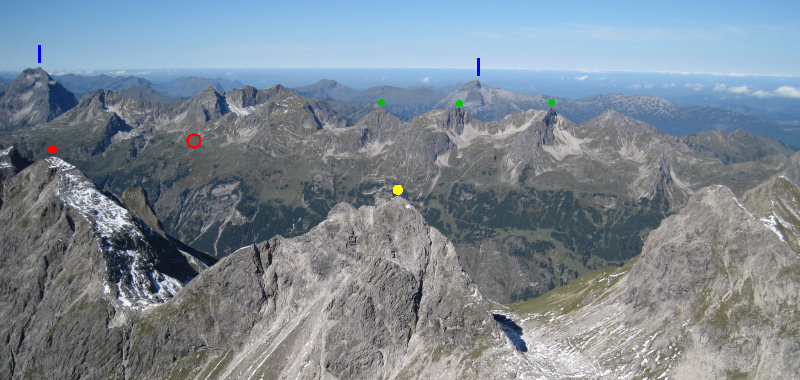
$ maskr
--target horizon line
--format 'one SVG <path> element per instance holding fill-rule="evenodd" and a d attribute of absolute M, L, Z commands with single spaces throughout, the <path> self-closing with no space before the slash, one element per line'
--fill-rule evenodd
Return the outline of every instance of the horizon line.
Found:
<path fill-rule="evenodd" d="M 199 68 L 195 67 L 175 68 L 136 68 L 96 69 L 60 69 L 44 70 L 55 75 L 75 74 L 80 75 L 96 75 L 127 76 L 148 75 L 157 72 L 165 72 L 183 70 L 189 71 L 218 70 L 474 70 L 474 67 L 452 66 L 421 66 L 403 67 L 393 66 L 379 67 L 374 67 L 215 67 Z M 582 68 L 578 69 L 572 68 L 532 68 L 522 67 L 484 66 L 482 71 L 522 71 L 545 72 L 571 72 L 600 74 L 605 73 L 632 73 L 686 75 L 703 75 L 733 77 L 768 77 L 795 78 L 800 76 L 795 74 L 733 73 L 694 71 L 662 70 L 588 69 Z M 43 68 L 39 65 L 19 70 L 3 69 L 0 73 L 20 73 L 26 69 Z"/>

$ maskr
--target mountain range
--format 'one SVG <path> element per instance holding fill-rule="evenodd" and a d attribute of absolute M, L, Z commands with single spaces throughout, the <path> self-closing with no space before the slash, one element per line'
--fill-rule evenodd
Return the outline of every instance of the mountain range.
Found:
<path fill-rule="evenodd" d="M 556 111 L 575 122 L 582 123 L 610 109 L 614 110 L 650 124 L 673 136 L 691 135 L 698 132 L 719 130 L 729 132 L 743 129 L 756 134 L 772 137 L 796 148 L 800 146 L 800 139 L 792 129 L 762 119 L 753 115 L 717 107 L 681 107 L 666 99 L 643 95 L 624 96 L 620 94 L 595 95 L 576 100 L 537 94 L 523 94 L 485 85 L 476 80 L 467 83 L 447 95 L 427 88 L 405 89 L 387 86 L 375 87 L 360 91 L 355 90 L 331 80 L 322 80 L 312 85 L 293 89 L 301 96 L 331 101 L 336 111 L 351 119 L 358 120 L 366 113 L 364 106 L 375 103 L 379 98 L 386 98 L 385 109 L 406 121 L 431 109 L 456 107 L 457 101 L 461 100 L 464 108 L 475 118 L 484 121 L 496 121 L 512 113 L 533 109 L 549 109 L 548 100 L 554 99 Z"/>
<path fill-rule="evenodd" d="M 14 378 L 45 376 L 104 378 L 117 376 L 139 378 L 169 377 L 334 377 L 345 378 L 423 376 L 446 372 L 454 376 L 511 376 L 513 371 L 496 360 L 499 355 L 511 363 L 524 364 L 487 312 L 488 305 L 468 276 L 461 271 L 452 243 L 426 224 L 421 214 L 400 198 L 357 209 L 340 203 L 322 224 L 294 240 L 278 237 L 240 249 L 209 268 L 191 266 L 198 260 L 165 241 L 157 231 L 115 200 L 97 190 L 75 167 L 54 156 L 29 164 L 10 147 L 0 152 L 2 200 L 0 221 L 4 227 L 0 281 L 4 289 L 0 329 L 7 342 L 0 351 L 3 375 Z"/>
<path fill-rule="evenodd" d="M 134 96 L 147 98 L 151 100 L 160 99 L 165 103 L 167 98 L 184 98 L 193 96 L 208 87 L 212 87 L 220 91 L 228 90 L 245 86 L 242 82 L 220 78 L 213 79 L 193 76 L 177 78 L 169 81 L 154 83 L 146 79 L 134 76 L 111 76 L 104 74 L 92 76 L 73 74 L 54 75 L 54 79 L 78 97 L 101 90 L 108 90 L 119 91 Z"/>
<path fill-rule="evenodd" d="M 449 94 L 423 87 L 409 89 L 383 85 L 362 90 L 356 90 L 332 80 L 322 80 L 314 84 L 292 89 L 301 96 L 325 101 L 352 125 L 377 107 L 377 100 L 383 98 L 386 102 L 385 109 L 403 120 L 407 121 L 432 109 L 454 107 L 458 99 L 464 101 L 464 107 L 477 119 L 485 121 L 498 120 L 509 114 L 530 109 L 548 109 L 547 101 L 552 97 L 557 101 L 557 111 L 574 122 L 581 123 L 607 110 L 612 109 L 650 124 L 669 134 L 676 136 L 688 135 L 704 131 L 720 130 L 730 132 L 743 129 L 753 133 L 772 137 L 796 148 L 800 146 L 800 140 L 794 132 L 795 125 L 766 120 L 754 115 L 763 113 L 744 107 L 689 106 L 683 107 L 665 99 L 643 95 L 624 96 L 620 94 L 595 95 L 576 100 L 536 94 L 524 94 L 487 86 L 476 80 L 465 84 L 460 88 Z M 63 74 L 53 78 L 78 97 L 101 89 L 119 91 L 130 97 L 136 97 L 162 103 L 179 103 L 183 98 L 192 97 L 210 86 L 220 92 L 245 87 L 242 82 L 218 77 L 214 79 L 191 76 L 155 83 L 136 76 L 123 76 Z M 0 81 L 0 97 L 4 86 Z"/>
<path fill-rule="evenodd" d="M 336 204 L 345 201 L 360 207 L 390 196 L 392 185 L 403 184 L 406 196 L 434 226 L 455 243 L 462 265 L 487 296 L 502 302 L 526 299 L 566 283 L 589 270 L 621 265 L 640 252 L 646 237 L 667 216 L 680 210 L 696 189 L 722 183 L 739 194 L 778 174 L 796 179 L 798 155 L 787 145 L 742 131 L 731 133 L 718 131 L 676 138 L 614 110 L 577 125 L 553 109 L 521 111 L 492 122 L 476 120 L 463 108 L 436 109 L 405 122 L 375 104 L 354 126 L 326 101 L 304 98 L 281 86 L 261 90 L 249 87 L 223 92 L 210 88 L 176 106 L 127 97 L 115 91 L 100 91 L 84 96 L 79 104 L 52 121 L 1 135 L 4 145 L 16 144 L 30 158 L 43 156 L 49 143 L 57 143 L 60 154 L 83 170 L 102 189 L 120 194 L 129 187 L 143 187 L 152 198 L 155 212 L 164 222 L 164 231 L 195 248 L 222 257 L 240 248 L 243 241 L 256 242 L 278 235 L 296 237 L 321 222 Z M 201 134 L 204 146 L 193 150 L 183 145 L 189 133 Z"/>
<path fill-rule="evenodd" d="M 521 338 L 530 344 L 527 350 L 551 355 L 554 367 L 567 370 L 552 375 L 558 377 L 778 378 L 795 376 L 800 369 L 791 356 L 797 346 L 797 329 L 800 323 L 795 312 L 800 264 L 799 251 L 786 242 L 796 240 L 798 194 L 797 185 L 779 176 L 746 193 L 741 201 L 726 187 L 717 185 L 704 188 L 695 193 L 681 212 L 666 219 L 659 228 L 649 234 L 641 255 L 622 268 L 597 272 L 539 298 L 514 305 L 510 318 L 521 320 Z M 748 204 L 780 204 L 780 210 L 761 211 L 772 215 L 761 219 Z M 785 212 L 796 215 L 787 221 L 778 216 Z"/>
<path fill-rule="evenodd" d="M 726 131 L 707 123 L 727 120 L 713 109 L 678 108 L 659 98 L 606 95 L 572 101 L 556 97 L 556 107 L 546 105 L 547 96 L 516 94 L 472 81 L 448 96 L 427 90 L 380 87 L 360 92 L 328 80 L 303 89 L 242 87 L 224 91 L 211 85 L 187 99 L 161 101 L 139 95 L 158 93 L 148 84 L 119 91 L 98 88 L 78 99 L 40 68 L 24 71 L 0 97 L 0 273 L 0 338 L 0 376 L 8 378 L 707 378 L 790 378 L 798 375 L 798 287 L 800 277 L 800 152 L 781 141 L 742 130 Z M 680 130 L 686 117 L 710 130 L 676 137 L 638 118 L 652 118 Z M 200 146 L 186 146 L 192 133 L 202 136 Z M 367 99 L 385 96 L 385 107 Z"/>
<path fill-rule="evenodd" d="M 787 241 L 800 239 L 800 188 L 786 177 L 775 177 L 745 193 L 741 202 L 728 187 L 714 185 L 696 190 L 684 207 L 648 235 L 641 254 L 622 267 L 593 272 L 536 299 L 507 306 L 488 301 L 460 266 L 456 248 L 403 197 L 383 199 L 357 209 L 344 202 L 335 206 L 320 224 L 296 238 L 277 237 L 241 248 L 209 267 L 191 265 L 194 257 L 160 238 L 160 222 L 153 216 L 140 189 L 122 196 L 141 210 L 137 214 L 95 188 L 75 167 L 55 156 L 30 163 L 11 147 L 0 152 L 0 216 L 5 244 L 0 247 L 0 284 L 4 287 L 0 330 L 8 342 L 0 351 L 0 369 L 6 377 L 127 378 L 430 378 L 552 378 L 649 377 L 702 378 L 735 377 L 776 378 L 797 374 L 797 285 L 800 281 L 800 252 Z"/>

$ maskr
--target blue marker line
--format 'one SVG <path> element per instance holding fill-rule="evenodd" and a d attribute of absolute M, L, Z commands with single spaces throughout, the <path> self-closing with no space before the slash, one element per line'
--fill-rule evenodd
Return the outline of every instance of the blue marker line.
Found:
<path fill-rule="evenodd" d="M 41 63 L 41 45 L 38 45 L 38 63 Z"/>
<path fill-rule="evenodd" d="M 477 76 L 480 76 L 480 58 L 477 58 Z"/>

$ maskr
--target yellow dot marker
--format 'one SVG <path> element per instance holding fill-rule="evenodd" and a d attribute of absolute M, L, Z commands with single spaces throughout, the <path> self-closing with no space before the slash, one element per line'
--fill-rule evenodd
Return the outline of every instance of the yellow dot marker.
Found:
<path fill-rule="evenodd" d="M 403 193 L 403 187 L 400 185 L 396 185 L 394 186 L 393 187 L 393 192 L 394 194 L 399 196 L 400 195 Z"/>

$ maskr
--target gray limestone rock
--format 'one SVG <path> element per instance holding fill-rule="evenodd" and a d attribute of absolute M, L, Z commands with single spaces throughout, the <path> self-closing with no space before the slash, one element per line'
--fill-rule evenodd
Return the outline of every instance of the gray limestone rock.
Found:
<path fill-rule="evenodd" d="M 200 375 L 210 368 L 216 368 L 216 376 L 239 378 L 280 378 L 287 377 L 390 378 L 438 373 L 450 378 L 462 378 L 471 372 L 503 375 L 503 370 L 486 366 L 488 352 L 510 356 L 514 349 L 504 337 L 488 312 L 488 306 L 470 279 L 460 268 L 453 246 L 437 231 L 426 225 L 420 214 L 399 197 L 357 210 L 346 204 L 336 206 L 324 222 L 305 235 L 290 239 L 278 237 L 237 251 L 201 274 L 175 299 L 134 321 L 128 352 L 136 352 L 136 361 L 128 363 L 139 371 L 136 376 L 149 377 L 175 365 L 202 349 L 207 362 L 184 367 L 187 372 Z M 180 327 L 178 321 L 189 318 L 200 323 L 189 329 Z"/>
<path fill-rule="evenodd" d="M 124 191 L 120 199 L 123 204 L 140 219 L 161 236 L 166 238 L 166 234 L 163 230 L 163 226 L 153 210 L 148 199 L 146 191 L 140 187 L 131 187 Z"/>
<path fill-rule="evenodd" d="M 7 343 L 0 347 L 0 377 L 9 378 L 51 377 L 68 378 L 108 378 L 110 374 L 125 374 L 123 344 L 127 332 L 123 325 L 139 311 L 163 302 L 176 294 L 196 273 L 178 251 L 158 240 L 126 210 L 102 194 L 74 167 L 54 156 L 32 164 L 3 180 L 0 208 L 0 293 L 0 336 Z"/>
<path fill-rule="evenodd" d="M 78 103 L 75 96 L 59 84 L 41 68 L 25 70 L 11 85 L 0 98 L 0 129 L 18 129 L 49 121 L 72 108 Z"/>
<path fill-rule="evenodd" d="M 631 266 L 596 276 L 555 291 L 567 303 L 562 307 L 545 308 L 526 318 L 523 337 L 529 342 L 538 342 L 528 350 L 533 357 L 550 356 L 557 367 L 551 376 L 605 377 L 746 378 L 792 378 L 800 374 L 800 365 L 794 359 L 800 350 L 798 335 L 800 328 L 797 309 L 800 298 L 800 258 L 779 234 L 744 207 L 729 188 L 717 185 L 701 189 L 694 193 L 681 213 L 665 219 L 659 228 L 649 234 L 642 253 Z"/>

